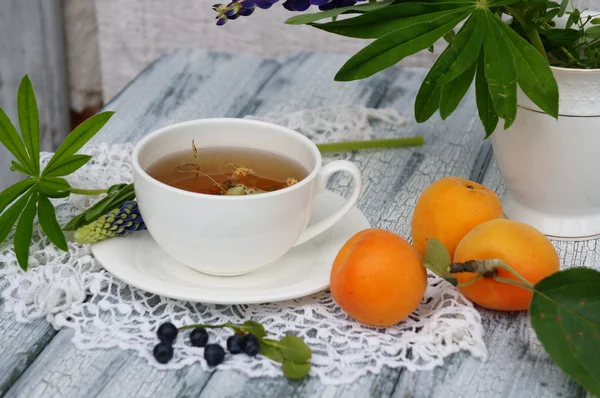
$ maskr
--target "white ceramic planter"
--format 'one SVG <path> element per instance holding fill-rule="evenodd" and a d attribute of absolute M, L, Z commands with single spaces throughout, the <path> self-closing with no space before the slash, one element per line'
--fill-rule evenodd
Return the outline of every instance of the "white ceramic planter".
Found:
<path fill-rule="evenodd" d="M 504 203 L 505 214 L 509 218 L 528 223 L 547 235 L 558 239 L 580 240 L 600 237 L 600 70 L 578 70 L 552 67 L 558 83 L 560 96 L 558 120 L 546 115 L 519 90 L 519 106 L 516 120 L 508 130 L 504 130 L 502 121 L 491 137 L 494 153 L 498 166 L 510 192 Z"/>

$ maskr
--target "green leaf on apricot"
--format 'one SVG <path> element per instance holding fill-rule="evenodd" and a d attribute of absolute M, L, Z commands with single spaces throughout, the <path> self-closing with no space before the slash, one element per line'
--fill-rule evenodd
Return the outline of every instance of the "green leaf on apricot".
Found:
<path fill-rule="evenodd" d="M 456 287 L 457 284 L 457 280 L 451 273 L 449 267 L 451 263 L 451 260 L 449 252 L 441 242 L 435 238 L 430 238 L 427 242 L 427 248 L 424 263 L 425 267 L 437 275 L 449 282 Z"/>
<path fill-rule="evenodd" d="M 557 365 L 593 395 L 600 397 L 600 272 L 587 268 L 580 267 L 570 269 L 553 274 L 537 283 L 533 289 L 534 294 L 530 307 L 530 317 L 533 329 L 546 351 Z"/>

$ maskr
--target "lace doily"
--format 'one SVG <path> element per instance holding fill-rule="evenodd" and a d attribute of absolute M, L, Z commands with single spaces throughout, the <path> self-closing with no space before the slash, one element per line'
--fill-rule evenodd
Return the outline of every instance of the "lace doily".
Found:
<path fill-rule="evenodd" d="M 430 369 L 442 364 L 447 355 L 463 350 L 485 360 L 487 353 L 483 340 L 483 330 L 479 313 L 456 289 L 436 276 L 429 275 L 429 285 L 421 305 L 408 319 L 391 328 L 372 328 L 355 322 L 340 310 L 327 291 L 293 301 L 256 305 L 206 305 L 179 301 L 154 295 L 130 286 L 112 276 L 95 261 L 88 246 L 70 242 L 68 254 L 58 250 L 40 235 L 36 225 L 31 251 L 30 268 L 27 273 L 20 271 L 11 244 L 5 243 L 0 247 L 0 261 L 2 265 L 4 309 L 15 314 L 17 320 L 25 322 L 44 316 L 55 328 L 68 327 L 74 330 L 73 343 L 80 349 L 119 347 L 132 350 L 158 368 L 177 369 L 196 362 L 207 368 L 200 348 L 191 347 L 180 338 L 176 341 L 174 358 L 166 365 L 159 365 L 151 355 L 156 341 L 155 331 L 162 322 L 169 320 L 175 324 L 241 322 L 251 318 L 264 324 L 269 334 L 278 337 L 292 333 L 303 337 L 313 352 L 311 376 L 318 376 L 324 384 L 349 383 L 370 372 L 379 373 L 383 367 L 404 367 L 411 371 Z M 378 119 L 394 126 L 404 123 L 404 119 L 393 111 L 355 108 L 337 108 L 331 112 L 323 110 L 267 115 L 259 119 L 284 124 L 301 132 L 318 142 L 345 139 L 368 139 L 374 135 L 368 121 Z M 90 163 L 69 178 L 71 185 L 83 188 L 95 188 L 121 182 L 130 182 L 132 178 L 130 163 L 132 145 L 100 145 L 84 147 L 84 153 L 95 156 Z M 220 369 L 236 369 L 252 377 L 281 375 L 280 365 L 262 356 L 251 358 L 244 355 L 226 357 Z M 54 200 L 59 221 L 62 225 L 97 199 L 74 195 L 70 198 Z M 224 344 L 231 330 L 209 331 L 212 340 Z M 42 153 L 42 162 L 47 162 L 52 154 Z"/>

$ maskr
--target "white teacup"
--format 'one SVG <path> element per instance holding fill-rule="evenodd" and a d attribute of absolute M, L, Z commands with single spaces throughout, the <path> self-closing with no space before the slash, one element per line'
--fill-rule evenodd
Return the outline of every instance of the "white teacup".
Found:
<path fill-rule="evenodd" d="M 323 166 L 320 152 L 314 143 L 301 134 L 285 127 L 259 121 L 223 118 L 194 120 L 161 128 L 139 141 L 133 152 L 134 185 L 139 208 L 149 232 L 155 241 L 169 256 L 196 270 L 212 275 L 238 275 L 248 273 L 275 261 L 291 249 L 325 231 L 341 219 L 357 202 L 362 186 L 360 170 L 349 161 L 335 161 Z M 153 178 L 145 172 L 158 160 L 189 148 L 193 139 L 199 148 L 222 147 L 238 147 L 264 150 L 293 159 L 310 171 L 307 177 L 295 185 L 273 192 L 242 196 L 223 196 L 194 193 L 172 187 Z M 355 181 L 354 191 L 343 206 L 327 218 L 307 228 L 315 197 L 325 190 L 328 179 L 336 172 L 347 172 Z"/>

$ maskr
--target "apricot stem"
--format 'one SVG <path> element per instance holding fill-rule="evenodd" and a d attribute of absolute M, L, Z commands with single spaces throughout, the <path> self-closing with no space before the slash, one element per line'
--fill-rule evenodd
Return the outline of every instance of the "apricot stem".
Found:
<path fill-rule="evenodd" d="M 520 287 L 528 290 L 533 291 L 533 285 L 531 285 L 528 281 L 527 284 L 521 283 L 517 281 L 507 278 L 500 277 L 498 276 L 494 276 L 493 279 L 499 282 L 505 283 Z"/>
<path fill-rule="evenodd" d="M 522 282 L 523 286 L 530 290 L 533 289 L 533 285 L 527 280 L 523 277 L 511 267 L 507 264 L 501 260 L 501 264 L 497 267 L 504 269 L 509 272 L 516 277 Z M 497 278 L 505 279 L 507 278 L 498 277 Z"/>
<path fill-rule="evenodd" d="M 474 283 L 482 277 L 483 277 L 483 274 L 478 274 L 476 277 L 469 281 L 464 283 L 461 283 L 457 284 L 457 287 L 466 287 Z"/>
<path fill-rule="evenodd" d="M 450 264 L 449 269 L 450 273 L 460 273 L 464 272 L 485 274 L 483 276 L 493 274 L 496 268 L 500 267 L 505 264 L 502 260 L 496 259 L 488 259 L 484 260 L 470 260 L 465 262 L 459 263 L 454 263 Z"/>

